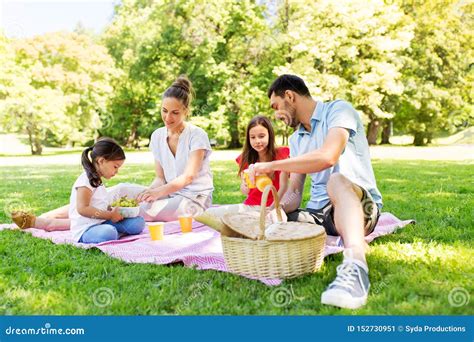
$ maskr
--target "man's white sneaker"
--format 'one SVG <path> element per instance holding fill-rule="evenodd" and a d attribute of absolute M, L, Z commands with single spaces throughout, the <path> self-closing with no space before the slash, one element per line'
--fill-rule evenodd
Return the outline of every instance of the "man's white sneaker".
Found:
<path fill-rule="evenodd" d="M 353 258 L 351 250 L 346 249 L 344 252 L 344 260 L 342 264 L 337 267 L 337 275 L 335 279 L 322 294 L 321 299 L 321 304 L 331 305 L 343 308 L 356 309 L 366 304 L 368 294 L 370 286 L 368 275 L 368 269 L 365 263 Z"/>

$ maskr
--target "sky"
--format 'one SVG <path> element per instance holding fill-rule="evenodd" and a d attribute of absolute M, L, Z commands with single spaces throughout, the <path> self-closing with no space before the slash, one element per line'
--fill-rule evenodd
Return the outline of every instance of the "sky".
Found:
<path fill-rule="evenodd" d="M 46 0 L 0 0 L 0 28 L 8 38 L 17 38 L 30 37 L 43 34 L 47 32 L 52 32 L 64 30 L 71 31 L 80 23 L 84 27 L 98 33 L 102 31 L 112 19 L 113 13 L 114 5 L 119 3 L 119 0 Z"/>

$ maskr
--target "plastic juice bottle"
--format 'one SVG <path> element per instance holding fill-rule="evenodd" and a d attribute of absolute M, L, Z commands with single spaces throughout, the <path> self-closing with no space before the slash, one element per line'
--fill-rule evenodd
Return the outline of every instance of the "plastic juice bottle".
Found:
<path fill-rule="evenodd" d="M 256 177 L 256 187 L 257 187 L 259 191 L 263 192 L 267 185 L 272 185 L 272 181 L 271 178 L 266 175 L 260 175 Z"/>

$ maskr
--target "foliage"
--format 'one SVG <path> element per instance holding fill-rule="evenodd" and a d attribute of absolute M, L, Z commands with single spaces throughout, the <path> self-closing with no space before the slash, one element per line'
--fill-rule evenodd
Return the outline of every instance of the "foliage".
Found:
<path fill-rule="evenodd" d="M 181 74 L 186 74 L 193 82 L 196 92 L 191 121 L 206 129 L 210 137 L 231 147 L 241 147 L 247 122 L 256 114 L 271 115 L 266 90 L 276 76 L 283 73 L 294 73 L 303 76 L 315 98 L 325 101 L 340 98 L 350 101 L 360 113 L 366 125 L 369 143 L 376 143 L 382 127 L 382 143 L 388 143 L 392 125 L 398 133 L 413 135 L 415 145 L 427 144 L 439 133 L 451 133 L 471 125 L 474 117 L 473 96 L 473 2 L 450 0 L 424 1 L 384 0 L 265 0 L 208 0 L 124 0 L 117 6 L 113 20 L 96 42 L 81 26 L 73 34 L 57 33 L 11 41 L 0 35 L 0 125 L 4 130 L 28 132 L 33 153 L 40 153 L 43 143 L 69 144 L 84 143 L 98 135 L 110 135 L 131 148 L 146 144 L 151 133 L 162 124 L 160 112 L 161 93 Z M 280 123 L 274 124 L 285 145 L 290 130 Z"/>
<path fill-rule="evenodd" d="M 91 37 L 74 33 L 51 33 L 40 36 L 12 41 L 9 46 L 14 52 L 14 66 L 1 83 L 1 122 L 6 130 L 20 132 L 26 131 L 28 133 L 33 154 L 41 154 L 43 144 L 48 138 L 60 144 L 82 142 L 93 137 L 96 130 L 101 127 L 100 113 L 105 112 L 108 97 L 112 91 L 110 82 L 115 73 L 114 63 L 103 46 L 95 44 Z"/>
<path fill-rule="evenodd" d="M 416 23 L 415 34 L 407 54 L 404 56 L 403 81 L 405 85 L 405 89 L 396 106 L 398 113 L 395 122 L 398 128 L 413 135 L 415 145 L 423 145 L 430 141 L 436 132 L 445 131 L 452 133 L 456 130 L 471 123 L 474 118 L 473 99 L 474 101 L 473 85 L 474 73 L 472 68 L 474 55 L 473 19 L 472 15 L 474 6 L 472 2 L 453 1 L 433 2 L 416 1 L 404 3 L 404 10 L 411 15 Z"/>

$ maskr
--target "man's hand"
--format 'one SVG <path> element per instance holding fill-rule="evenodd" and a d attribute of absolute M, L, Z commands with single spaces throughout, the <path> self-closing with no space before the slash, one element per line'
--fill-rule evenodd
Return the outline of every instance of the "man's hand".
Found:
<path fill-rule="evenodd" d="M 273 162 L 263 162 L 259 163 L 251 164 L 248 169 L 248 173 L 249 179 L 252 184 L 255 184 L 255 177 L 258 175 L 265 174 L 269 174 L 273 172 L 274 171 L 273 166 Z"/>

